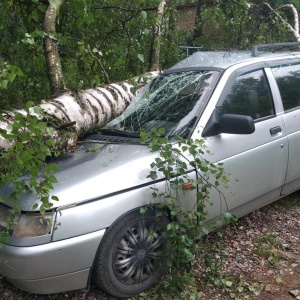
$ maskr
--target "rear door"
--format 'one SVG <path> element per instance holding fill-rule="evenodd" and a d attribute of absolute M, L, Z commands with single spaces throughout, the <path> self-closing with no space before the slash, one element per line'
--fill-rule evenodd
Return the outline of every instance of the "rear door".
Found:
<path fill-rule="evenodd" d="M 299 60 L 293 60 L 289 61 L 284 61 L 277 63 L 269 64 L 278 86 L 283 106 L 283 118 L 286 128 L 286 133 L 289 144 L 288 156 L 289 156 L 288 166 L 285 184 L 282 190 L 283 195 L 300 188 L 300 114 L 300 65 Z"/>
<path fill-rule="evenodd" d="M 247 213 L 262 206 L 278 197 L 286 175 L 288 156 L 288 146 L 284 121 L 282 115 L 276 115 L 277 102 L 273 98 L 268 80 L 271 70 L 265 70 L 263 63 L 250 67 L 245 67 L 234 71 L 226 79 L 226 72 L 220 83 L 221 91 L 217 89 L 211 99 L 215 104 L 209 103 L 200 122 L 194 137 L 201 134 L 210 121 L 205 121 L 207 114 L 211 115 L 234 114 L 249 115 L 255 120 L 255 132 L 249 135 L 226 134 L 222 133 L 207 138 L 207 144 L 213 155 L 207 158 L 214 162 L 223 162 L 228 176 L 233 176 L 228 191 L 222 187 L 219 192 L 215 188 L 211 195 L 214 205 L 208 208 L 210 217 L 217 216 L 221 211 L 230 210 L 239 216 Z"/>

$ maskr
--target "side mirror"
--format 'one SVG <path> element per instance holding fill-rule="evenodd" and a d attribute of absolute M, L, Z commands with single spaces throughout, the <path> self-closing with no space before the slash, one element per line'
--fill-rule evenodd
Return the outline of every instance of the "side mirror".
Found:
<path fill-rule="evenodd" d="M 204 137 L 214 136 L 220 133 L 239 134 L 252 134 L 255 130 L 254 120 L 250 116 L 234 114 L 223 114 L 218 120 L 216 113 L 213 114 L 204 129 L 202 135 Z"/>
<path fill-rule="evenodd" d="M 220 133 L 241 134 L 251 134 L 255 131 L 255 127 L 253 119 L 250 116 L 233 114 L 225 114 L 220 117 L 220 118 L 217 124 L 217 129 Z"/>

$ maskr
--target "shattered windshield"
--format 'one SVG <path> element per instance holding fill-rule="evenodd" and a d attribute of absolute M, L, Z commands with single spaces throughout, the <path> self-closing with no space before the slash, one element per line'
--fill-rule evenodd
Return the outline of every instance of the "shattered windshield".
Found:
<path fill-rule="evenodd" d="M 199 113 L 205 102 L 205 95 L 211 87 L 215 79 L 218 72 L 214 71 L 188 71 L 184 72 L 179 72 L 160 75 L 146 85 L 136 98 L 130 105 L 123 114 L 106 125 L 103 129 L 110 130 L 114 130 L 131 133 L 131 135 L 138 134 L 142 131 L 148 132 L 153 128 L 164 128 L 167 136 L 172 137 L 179 135 L 185 137 L 195 125 Z"/>

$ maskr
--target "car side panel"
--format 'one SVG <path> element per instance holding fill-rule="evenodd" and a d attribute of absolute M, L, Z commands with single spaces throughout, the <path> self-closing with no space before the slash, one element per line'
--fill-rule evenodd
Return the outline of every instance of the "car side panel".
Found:
<path fill-rule="evenodd" d="M 299 161 L 300 153 L 300 109 L 285 113 L 283 116 L 286 125 L 287 131 L 287 135 L 289 143 L 289 157 L 288 168 L 284 188 L 283 186 L 282 194 L 288 193 L 300 187 L 299 182 L 293 185 L 289 183 L 298 181 L 300 177 L 300 159 Z"/>
<path fill-rule="evenodd" d="M 163 198 L 154 199 L 152 195 L 154 188 L 158 189 L 157 193 L 165 193 L 167 181 L 160 181 L 162 182 L 155 183 L 129 191 L 119 193 L 110 197 L 79 204 L 73 207 L 62 207 L 57 216 L 57 223 L 63 224 L 63 226 L 59 227 L 54 231 L 52 240 L 56 241 L 107 228 L 110 226 L 119 218 L 130 211 L 151 203 L 162 202 L 167 201 Z M 196 190 L 180 190 L 178 192 L 179 198 L 183 207 L 188 210 L 192 210 L 195 208 L 196 198 Z M 195 178 L 195 173 L 193 170 L 189 175 L 191 178 Z"/>
<path fill-rule="evenodd" d="M 288 161 L 288 141 L 286 135 L 286 127 L 282 115 L 282 107 L 278 93 L 272 93 L 276 115 L 272 115 L 267 118 L 255 121 L 255 132 L 249 135 L 226 134 L 222 133 L 205 139 L 212 155 L 205 157 L 215 163 L 222 162 L 226 172 L 231 174 L 233 179 L 230 181 L 229 192 L 223 189 L 227 204 L 228 209 L 231 210 L 259 198 L 268 195 L 274 199 L 280 198 L 280 190 L 284 182 L 286 174 Z M 199 138 L 215 108 L 218 104 L 223 90 L 216 89 L 201 119 L 192 138 Z M 229 81 L 246 71 L 248 72 L 252 70 L 248 65 L 244 72 L 243 69 L 229 68 L 221 79 L 221 87 L 226 86 Z M 269 85 L 272 89 L 275 84 L 269 69 L 265 69 L 266 78 L 271 79 Z M 220 197 L 217 191 L 210 196 L 218 202 Z M 272 198 L 263 200 L 265 202 L 271 202 Z M 258 66 L 253 66 L 253 71 L 257 67 L 262 68 L 259 64 Z M 249 212 L 253 210 L 249 204 Z"/>
<path fill-rule="evenodd" d="M 228 190 L 220 188 L 224 195 L 223 204 L 224 210 L 227 202 L 228 209 L 231 210 L 270 192 L 277 190 L 277 195 L 270 194 L 273 198 L 278 198 L 280 194 L 280 189 L 283 184 L 286 175 L 287 157 L 288 146 L 286 137 L 283 136 L 272 139 L 269 135 L 267 128 L 257 128 L 261 126 L 256 123 L 256 132 L 252 134 L 252 137 L 244 135 L 231 135 L 223 134 L 210 138 L 209 144 L 212 153 L 219 153 L 211 156 L 215 162 L 220 162 L 224 164 L 224 168 L 227 174 L 231 174 L 232 178 L 230 182 Z M 266 132 L 266 136 L 270 141 L 260 145 L 256 144 L 249 145 L 249 139 L 254 143 L 261 139 L 255 137 L 262 131 Z M 211 198 L 218 202 L 220 198 L 218 191 L 212 189 Z M 269 126 L 280 124 L 280 117 L 279 120 L 272 119 L 268 122 Z M 253 210 L 249 205 L 249 212 Z M 217 149 L 222 149 L 222 151 L 217 151 Z"/>

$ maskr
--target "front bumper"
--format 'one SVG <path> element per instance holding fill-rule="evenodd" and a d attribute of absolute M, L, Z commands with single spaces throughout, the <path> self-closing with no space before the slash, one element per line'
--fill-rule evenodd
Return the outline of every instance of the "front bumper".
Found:
<path fill-rule="evenodd" d="M 29 247 L 18 247 L 6 245 L 0 250 L 1 256 L 0 273 L 16 286 L 31 293 L 44 294 L 56 293 L 71 290 L 85 288 L 88 282 L 89 274 L 93 264 L 95 256 L 101 240 L 105 232 L 105 229 L 77 237 L 41 245 Z"/>

